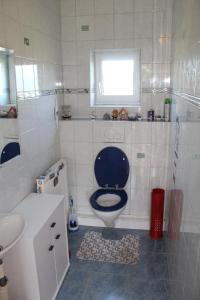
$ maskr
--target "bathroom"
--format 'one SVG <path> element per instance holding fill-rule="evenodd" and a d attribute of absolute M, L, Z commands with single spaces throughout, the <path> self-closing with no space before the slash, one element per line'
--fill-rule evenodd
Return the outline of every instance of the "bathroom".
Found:
<path fill-rule="evenodd" d="M 200 17 L 200 1 L 194 0 L 0 0 L 0 67 L 0 77 L 4 85 L 0 89 L 1 154 L 0 165 L 0 247 L 4 238 L 13 237 L 19 228 L 20 234 L 14 242 L 0 251 L 0 299 L 23 300 L 59 300 L 70 299 L 115 300 L 150 299 L 196 300 L 200 299 L 199 281 L 200 277 L 200 209 L 199 198 L 200 142 L 199 135 L 200 123 Z M 123 82 L 122 88 L 129 86 L 128 69 L 122 69 L 121 76 L 117 77 L 113 65 L 108 68 L 109 88 L 108 95 L 116 96 L 101 97 L 103 79 L 98 67 L 103 58 L 114 56 L 124 61 L 132 60 L 134 92 L 126 94 L 113 92 L 117 81 Z M 151 202 L 152 190 L 157 188 L 165 190 L 164 206 L 163 239 L 150 238 Z M 83 258 L 81 250 L 91 248 L 99 236 L 101 253 L 106 252 L 107 244 L 128 249 L 130 261 L 118 255 L 113 259 Z M 70 212 L 69 195 L 73 200 L 78 231 L 66 231 L 66 217 Z M 36 180 L 45 181 L 46 175 L 53 176 L 54 192 L 37 193 Z M 124 173 L 116 169 L 112 170 L 106 160 L 101 171 L 103 157 L 118 158 L 114 166 L 118 167 L 118 161 L 122 158 L 121 166 L 126 166 Z M 98 209 L 98 190 L 104 190 L 99 199 L 105 201 L 104 212 Z M 122 205 L 113 211 L 105 211 L 112 202 Z M 4 225 L 5 213 L 11 223 L 11 227 Z M 111 184 L 111 194 L 109 182 L 119 174 L 119 180 Z M 84 242 L 88 236 L 91 245 L 84 248 Z M 61 181 L 64 190 L 55 189 Z M 46 224 L 50 224 L 52 234 L 47 231 Z M 106 181 L 102 182 L 102 176 L 107 174 Z M 113 197 L 104 198 L 105 193 Z M 48 259 L 42 252 L 48 252 Z M 109 220 L 104 218 L 110 214 Z"/>

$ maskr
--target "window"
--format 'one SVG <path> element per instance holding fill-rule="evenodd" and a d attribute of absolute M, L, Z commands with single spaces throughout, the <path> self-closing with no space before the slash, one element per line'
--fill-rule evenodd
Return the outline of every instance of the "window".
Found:
<path fill-rule="evenodd" d="M 91 106 L 139 106 L 140 94 L 140 51 L 137 49 L 114 49 L 110 50 L 96 50 L 91 54 L 90 73 L 91 104 Z"/>
<path fill-rule="evenodd" d="M 6 105 L 10 103 L 10 99 L 9 82 L 9 77 L 8 68 L 9 70 L 8 63 L 8 56 L 5 54 L 1 54 L 0 52 L 0 104 L 2 105 Z"/>

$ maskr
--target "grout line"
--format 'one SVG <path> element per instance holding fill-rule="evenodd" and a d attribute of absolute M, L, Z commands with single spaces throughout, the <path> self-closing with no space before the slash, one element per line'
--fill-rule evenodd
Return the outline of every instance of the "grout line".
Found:
<path fill-rule="evenodd" d="M 86 298 L 85 298 L 87 290 L 88 290 L 89 284 L 90 279 L 89 276 L 88 277 L 84 290 L 82 297 L 82 300 L 86 300 Z"/>

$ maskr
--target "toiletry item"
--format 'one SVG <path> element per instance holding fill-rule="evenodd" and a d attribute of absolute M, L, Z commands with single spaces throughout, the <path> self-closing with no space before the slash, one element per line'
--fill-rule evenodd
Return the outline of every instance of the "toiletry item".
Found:
<path fill-rule="evenodd" d="M 7 117 L 8 116 L 8 112 L 1 110 L 0 113 L 0 117 L 3 118 Z"/>
<path fill-rule="evenodd" d="M 97 115 L 96 117 L 96 112 L 94 111 L 92 111 L 90 115 L 91 120 L 92 119 L 96 119 Z"/>
<path fill-rule="evenodd" d="M 105 113 L 103 116 L 103 120 L 110 120 L 111 118 L 111 117 L 109 113 Z"/>
<path fill-rule="evenodd" d="M 148 121 L 154 121 L 154 116 L 155 114 L 153 109 L 150 109 L 147 114 L 147 117 Z"/>
<path fill-rule="evenodd" d="M 171 113 L 171 106 L 172 100 L 169 98 L 165 98 L 164 103 L 164 119 L 167 123 L 168 122 L 170 121 Z"/>
<path fill-rule="evenodd" d="M 124 108 L 122 108 L 119 112 L 119 119 L 122 120 L 128 120 L 128 111 Z"/>
<path fill-rule="evenodd" d="M 72 197 L 70 194 L 69 199 L 69 208 L 68 225 L 68 230 L 71 231 L 77 231 L 79 228 L 78 221 L 74 206 L 74 202 Z"/>
<path fill-rule="evenodd" d="M 118 117 L 119 113 L 117 109 L 113 109 L 112 114 L 113 121 L 114 119 L 115 121 Z"/>
<path fill-rule="evenodd" d="M 45 175 L 41 175 L 37 180 L 36 178 L 37 188 L 37 193 L 43 193 L 44 191 L 44 185 L 46 180 L 46 176 Z"/>
<path fill-rule="evenodd" d="M 71 119 L 71 115 L 72 117 L 71 112 L 71 106 L 69 105 L 62 105 L 62 118 L 65 119 Z"/>
<path fill-rule="evenodd" d="M 160 115 L 156 115 L 155 118 L 156 121 L 162 121 L 162 117 Z"/>
<path fill-rule="evenodd" d="M 131 113 L 128 117 L 128 120 L 131 121 L 137 121 L 137 116 L 132 114 Z"/>
<path fill-rule="evenodd" d="M 137 114 L 136 117 L 137 121 L 142 121 L 142 116 L 139 114 Z"/>
<path fill-rule="evenodd" d="M 9 110 L 7 115 L 9 119 L 10 118 L 16 118 L 17 116 L 17 112 L 16 107 L 12 106 L 11 106 Z"/>

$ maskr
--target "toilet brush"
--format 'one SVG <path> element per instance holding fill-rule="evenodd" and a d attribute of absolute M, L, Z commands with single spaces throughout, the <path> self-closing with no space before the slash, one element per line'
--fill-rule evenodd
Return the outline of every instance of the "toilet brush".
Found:
<path fill-rule="evenodd" d="M 79 229 L 78 220 L 75 210 L 74 206 L 74 202 L 72 197 L 70 194 L 69 201 L 69 208 L 68 225 L 68 230 L 71 231 L 77 231 Z"/>

